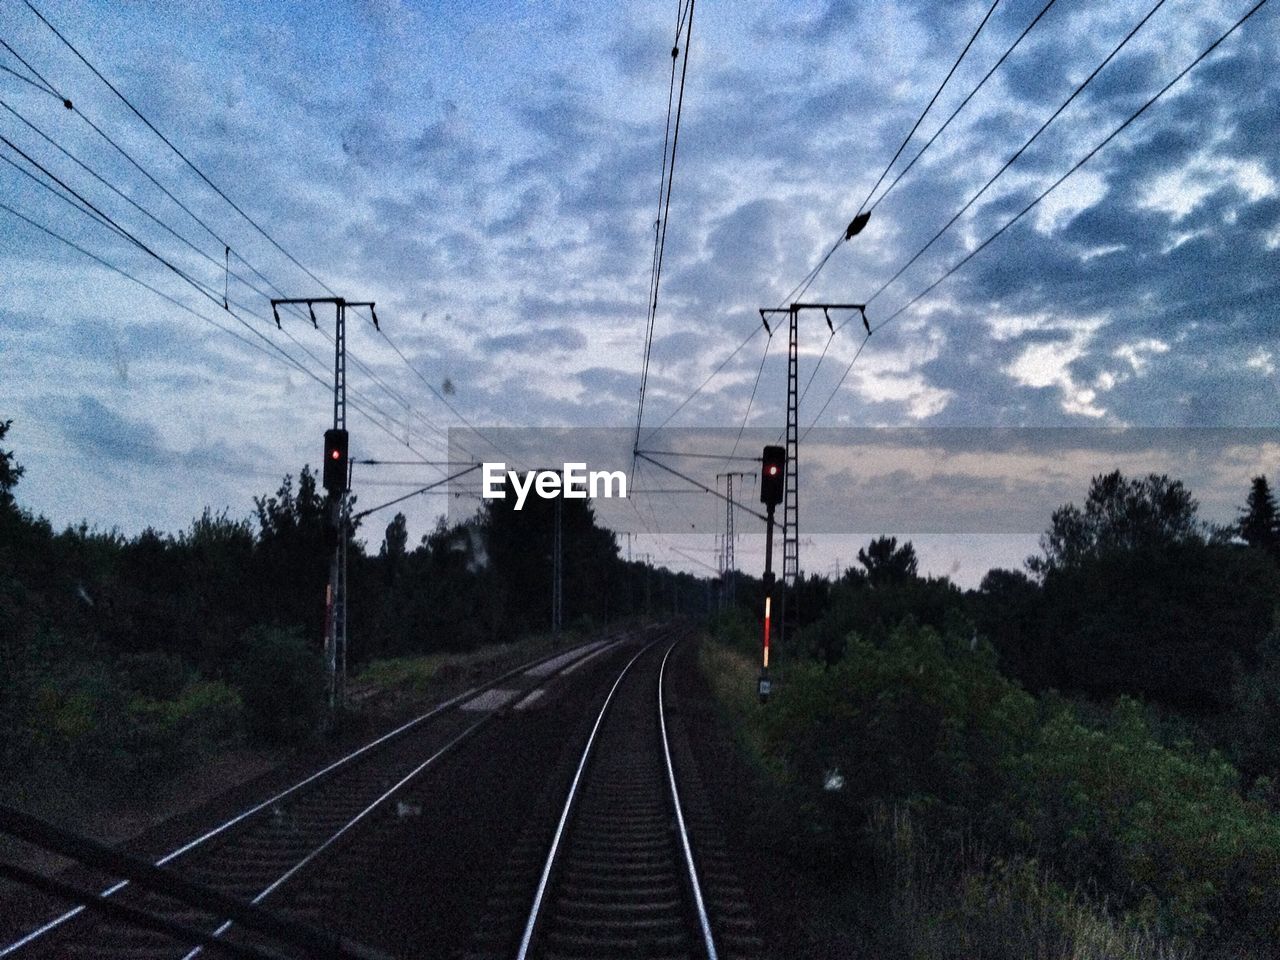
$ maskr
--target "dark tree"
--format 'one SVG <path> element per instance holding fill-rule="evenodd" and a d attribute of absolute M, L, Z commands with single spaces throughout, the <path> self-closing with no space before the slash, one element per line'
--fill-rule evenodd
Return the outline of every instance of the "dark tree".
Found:
<path fill-rule="evenodd" d="M 859 549 L 857 559 L 867 571 L 868 582 L 873 586 L 902 583 L 917 576 L 918 562 L 913 545 L 908 541 L 899 548 L 896 537 L 881 536 L 871 541 L 868 547 Z"/>
<path fill-rule="evenodd" d="M 14 500 L 12 492 L 25 469 L 16 463 L 13 452 L 0 449 L 0 507 L 12 507 Z M 0 440 L 4 439 L 12 425 L 12 420 L 0 421 Z"/>
<path fill-rule="evenodd" d="M 1052 570 L 1077 566 L 1086 560 L 1099 558 L 1110 553 L 1204 541 L 1204 527 L 1197 518 L 1198 503 L 1180 481 L 1156 474 L 1133 480 L 1127 479 L 1118 471 L 1093 477 L 1083 510 L 1069 503 L 1053 513 L 1050 528 L 1040 539 L 1043 556 L 1029 558 L 1026 565 L 1034 573 L 1042 577 Z"/>
<path fill-rule="evenodd" d="M 1207 527 L 1196 518 L 1197 503 L 1182 483 L 1158 474 L 1132 481 L 1115 472 L 1093 478 L 1084 509 L 1069 504 L 1054 512 L 1051 527 L 1040 540 L 1044 555 L 1027 561 L 1043 586 L 1040 621 L 1035 639 L 1023 649 L 1022 677 L 1033 686 L 1055 686 L 1105 698 L 1130 693 L 1201 714 L 1221 709 L 1229 696 L 1233 671 L 1254 661 L 1269 625 L 1277 586 L 1276 567 L 1262 554 L 1206 535 Z"/>
<path fill-rule="evenodd" d="M 1280 556 L 1280 513 L 1265 476 L 1256 476 L 1252 481 L 1247 501 L 1238 525 L 1238 533 L 1250 546 L 1263 549 L 1273 556 Z"/>
<path fill-rule="evenodd" d="M 395 568 L 402 564 L 406 554 L 408 535 L 406 519 L 402 513 L 397 512 L 391 522 L 387 525 L 379 556 L 385 559 Z"/>

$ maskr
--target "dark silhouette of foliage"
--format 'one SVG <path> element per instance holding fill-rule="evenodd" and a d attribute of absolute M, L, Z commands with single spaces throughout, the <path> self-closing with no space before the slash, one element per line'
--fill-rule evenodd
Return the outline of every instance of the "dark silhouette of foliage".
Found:
<path fill-rule="evenodd" d="M 1041 577 L 1056 569 L 1069 568 L 1114 552 L 1204 540 L 1205 528 L 1196 518 L 1198 504 L 1180 481 L 1156 474 L 1133 480 L 1127 479 L 1118 471 L 1093 477 L 1083 509 L 1069 503 L 1053 512 L 1050 529 L 1041 537 L 1042 556 L 1028 559 L 1028 568 Z"/>
<path fill-rule="evenodd" d="M 990 640 L 999 654 L 1001 665 L 1005 672 L 1020 679 L 1032 689 L 1042 689 L 1051 683 L 1051 675 L 1038 640 L 1043 602 L 1041 587 L 1026 574 L 1018 570 L 992 569 L 984 577 L 977 592 L 971 597 L 970 610 L 979 633 Z"/>
<path fill-rule="evenodd" d="M 896 537 L 876 537 L 866 548 L 860 548 L 857 555 L 858 560 L 866 570 L 867 579 L 872 586 L 901 583 L 917 576 L 918 563 L 914 547 L 909 541 L 898 547 Z"/>
<path fill-rule="evenodd" d="M 17 464 L 12 451 L 6 451 L 0 448 L 0 508 L 11 508 L 14 503 L 13 491 L 25 469 Z M 12 420 L 0 421 L 0 441 L 4 440 L 12 425 Z"/>
<path fill-rule="evenodd" d="M 1280 512 L 1265 476 L 1253 477 L 1245 508 L 1238 524 L 1239 535 L 1249 545 L 1266 551 L 1273 557 L 1280 557 Z"/>

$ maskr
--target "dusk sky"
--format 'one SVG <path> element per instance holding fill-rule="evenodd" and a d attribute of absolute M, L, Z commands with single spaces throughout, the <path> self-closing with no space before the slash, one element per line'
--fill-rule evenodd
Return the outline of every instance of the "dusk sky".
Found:
<path fill-rule="evenodd" d="M 478 427 L 634 426 L 677 3 L 95 3 L 31 0 L 50 22 L 225 193 L 323 283 L 352 300 L 375 300 L 389 343 L 354 309 L 350 321 L 352 407 L 350 424 L 353 457 L 443 459 L 441 432 L 461 425 L 426 383 Z M 864 232 L 838 248 L 805 299 L 863 303 L 875 333 L 817 423 L 819 427 L 1279 427 L 1280 29 L 1268 3 L 1167 94 L 1016 225 L 908 310 L 896 312 L 1078 161 L 1252 7 L 1254 0 L 1058 1 L 877 208 Z M 224 283 L 235 314 L 323 381 L 210 325 L 0 209 L 0 418 L 16 421 L 6 443 L 26 467 L 18 502 L 61 526 L 84 518 L 102 528 L 181 530 L 206 505 L 240 516 L 304 463 L 317 463 L 330 410 L 332 308 L 316 308 L 322 333 L 294 315 L 277 334 L 266 297 L 224 273 L 224 264 L 265 290 L 254 269 L 291 297 L 326 292 L 192 172 L 19 0 L 2 0 L 0 65 L 28 77 L 33 69 L 76 108 L 4 71 L 0 81 L 0 201 L 264 348 L 265 343 L 221 309 Z M 644 422 L 657 427 L 779 304 L 842 233 L 992 3 L 727 2 L 696 3 Z M 890 182 L 1039 12 L 1046 0 L 1001 0 L 886 181 Z M 739 428 L 766 348 L 763 330 L 672 420 L 671 426 Z M 925 566 L 973 584 L 989 563 L 1016 565 L 1036 541 L 993 526 L 989 536 L 929 541 Z M 1026 153 L 897 281 L 870 299 L 1056 109 L 1154 5 L 1158 10 Z M 1280 443 L 1257 437 L 1201 494 L 1210 520 L 1229 521 L 1254 472 L 1277 470 Z M 14 168 L 40 175 L 16 146 L 216 295 L 214 301 Z M 785 415 L 786 331 L 774 336 L 750 410 L 749 427 L 780 431 Z M 864 339 L 860 321 L 834 335 L 800 411 L 802 428 L 814 420 Z M 368 507 L 440 476 L 428 467 L 356 470 L 359 505 Z M 672 565 L 705 573 L 713 530 L 635 546 Z M 801 334 L 802 384 L 829 340 L 821 314 L 805 314 Z M 25 119 L 186 239 L 188 247 L 60 153 Z M 207 225 L 198 224 L 88 126 L 94 121 Z M 406 509 L 415 542 L 445 508 L 440 498 L 419 498 Z M 865 536 L 813 546 L 810 570 L 850 556 Z M 1172 429 L 1152 468 L 1178 475 L 1186 430 Z M 375 551 L 390 515 L 377 514 L 363 531 Z M 651 467 L 632 479 L 641 488 L 675 485 Z M 1118 466 L 1104 449 L 1080 476 Z M 1010 490 L 1034 479 L 1010 459 Z M 707 483 L 724 466 L 684 464 Z M 466 442 L 483 459 L 499 459 L 475 437 Z M 685 498 L 669 497 L 655 509 L 679 511 Z"/>

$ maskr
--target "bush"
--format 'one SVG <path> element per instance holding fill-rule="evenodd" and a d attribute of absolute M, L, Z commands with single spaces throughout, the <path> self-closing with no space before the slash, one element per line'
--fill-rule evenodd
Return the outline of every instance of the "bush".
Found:
<path fill-rule="evenodd" d="M 999 673 L 990 647 L 907 623 L 879 647 L 851 635 L 845 659 L 830 669 L 811 664 L 792 668 L 771 709 L 760 713 L 765 749 L 777 757 L 812 841 L 807 854 L 836 877 L 841 864 L 854 862 L 868 818 L 886 806 L 903 810 L 939 844 L 960 847 L 976 839 L 998 857 L 1033 859 L 1061 881 L 1093 891 L 1141 926 L 1171 935 L 1254 950 L 1280 937 L 1280 819 L 1261 801 L 1242 797 L 1239 774 L 1220 753 L 1195 751 L 1189 743 L 1166 745 L 1154 733 L 1140 703 L 1122 698 L 1112 709 L 1094 708 L 1099 721 L 1087 722 L 1077 707 L 1055 697 L 1038 701 Z"/>
<path fill-rule="evenodd" d="M 296 631 L 276 628 L 255 628 L 243 635 L 240 641 L 241 652 L 235 674 L 243 703 L 248 731 L 257 740 L 278 744 L 293 744 L 303 740 L 318 730 L 325 708 L 324 669 L 321 655 L 304 641 Z"/>

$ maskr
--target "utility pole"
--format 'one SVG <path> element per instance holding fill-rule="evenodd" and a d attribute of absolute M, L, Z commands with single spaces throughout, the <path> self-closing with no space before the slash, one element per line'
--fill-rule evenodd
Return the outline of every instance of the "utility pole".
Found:
<path fill-rule="evenodd" d="M 762 657 L 761 671 L 758 682 L 758 692 L 761 703 L 767 702 L 771 692 L 770 663 L 773 586 L 775 581 L 772 564 L 773 552 L 773 538 L 776 505 L 783 500 L 785 477 L 785 448 L 771 445 L 764 448 L 762 459 L 762 470 L 760 487 L 761 501 L 767 508 L 766 525 L 765 568 L 763 577 L 764 603 Z"/>
<path fill-rule="evenodd" d="M 735 601 L 736 587 L 736 571 L 735 548 L 736 543 L 735 522 L 734 478 L 744 478 L 755 475 L 739 471 L 716 474 L 718 480 L 723 477 L 726 482 L 725 530 L 723 544 L 723 574 L 722 605 L 726 610 L 732 607 Z"/>
<path fill-rule="evenodd" d="M 784 313 L 788 316 L 788 359 L 787 412 L 785 432 L 786 469 L 784 502 L 783 541 L 783 589 L 778 639 L 785 641 L 788 623 L 793 621 L 795 616 L 795 597 L 789 597 L 799 576 L 798 488 L 798 319 L 800 312 L 808 310 L 821 310 L 833 337 L 834 329 L 829 310 L 856 310 L 861 313 L 864 326 L 870 335 L 870 327 L 866 317 L 865 304 L 835 303 L 793 303 L 783 308 L 763 308 L 758 310 L 767 332 L 772 333 L 768 320 L 769 315 Z M 859 231 L 854 229 L 857 217 L 845 239 Z"/>
<path fill-rule="evenodd" d="M 645 565 L 645 616 L 647 620 L 650 615 L 651 590 L 652 556 L 647 552 L 636 555 L 641 563 Z"/>
<path fill-rule="evenodd" d="M 553 576 L 552 599 L 552 631 L 558 642 L 562 625 L 563 610 L 562 605 L 563 570 L 562 529 L 562 508 L 563 498 L 561 494 L 555 498 L 554 515 Z"/>
<path fill-rule="evenodd" d="M 330 531 L 335 537 L 325 598 L 325 622 L 324 652 L 328 702 L 331 714 L 345 704 L 345 689 L 348 639 L 347 628 L 347 558 L 349 513 L 348 494 L 350 483 L 348 451 L 346 385 L 346 311 L 349 306 L 368 308 L 375 329 L 379 329 L 373 301 L 354 302 L 341 297 L 313 297 L 309 298 L 271 298 L 274 320 L 281 329 L 278 307 L 305 304 L 314 327 L 319 329 L 313 306 L 318 303 L 335 305 L 333 428 L 326 436 L 325 467 L 324 473 L 328 498 Z"/>

